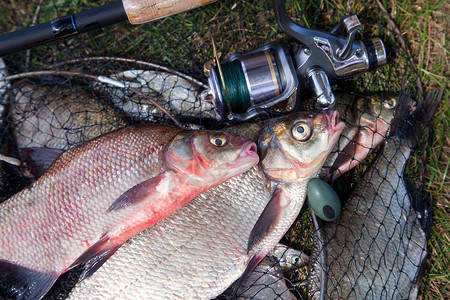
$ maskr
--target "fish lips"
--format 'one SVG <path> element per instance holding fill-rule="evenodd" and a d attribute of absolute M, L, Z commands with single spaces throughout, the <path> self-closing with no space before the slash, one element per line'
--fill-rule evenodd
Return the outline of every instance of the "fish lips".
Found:
<path fill-rule="evenodd" d="M 227 164 L 230 168 L 228 169 L 232 172 L 231 176 L 237 175 L 246 171 L 255 165 L 259 162 L 259 157 L 257 153 L 257 146 L 254 142 L 248 141 L 242 146 L 241 150 L 238 155 L 235 161 Z"/>
<path fill-rule="evenodd" d="M 329 133 L 329 137 L 328 141 L 331 146 L 330 151 L 334 145 L 337 141 L 345 126 L 344 122 L 339 121 L 339 114 L 337 111 L 333 110 L 328 110 L 326 111 L 325 111 L 324 115 L 327 119 L 327 129 Z"/>
<path fill-rule="evenodd" d="M 333 147 L 345 126 L 345 123 L 339 121 L 339 115 L 337 111 L 333 110 L 326 110 L 318 114 L 311 113 L 307 113 L 304 118 L 298 118 L 310 126 L 313 131 L 319 131 L 310 138 L 318 141 L 311 141 L 307 140 L 303 142 L 296 141 L 291 134 L 291 127 L 298 122 L 289 122 L 288 124 L 281 122 L 271 122 L 268 128 L 265 129 L 260 140 L 260 155 L 262 168 L 266 175 L 273 180 L 286 181 L 292 181 L 301 178 L 310 177 L 314 176 L 320 169 L 326 157 Z M 300 147 L 297 152 L 292 150 L 296 143 L 309 143 L 307 142 L 316 143 L 319 145 L 325 145 L 325 147 L 320 148 L 309 157 L 303 154 Z M 327 135 L 326 141 L 320 141 L 320 131 Z"/>

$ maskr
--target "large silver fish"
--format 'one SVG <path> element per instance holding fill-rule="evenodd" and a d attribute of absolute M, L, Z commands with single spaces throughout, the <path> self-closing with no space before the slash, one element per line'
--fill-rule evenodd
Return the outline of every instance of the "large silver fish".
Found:
<path fill-rule="evenodd" d="M 318 114 L 305 112 L 293 114 L 261 124 L 246 124 L 233 129 L 249 139 L 259 139 L 261 162 L 246 173 L 239 175 L 216 187 L 205 192 L 169 217 L 125 243 L 107 263 L 90 277 L 79 283 L 70 294 L 69 299 L 204 299 L 213 298 L 220 294 L 245 272 L 249 273 L 279 241 L 295 220 L 304 203 L 308 181 L 318 173 L 326 157 L 341 133 L 344 124 L 337 121 L 337 112 L 328 111 Z"/>
<path fill-rule="evenodd" d="M 418 213 L 414 210 L 411 198 L 406 188 L 403 176 L 404 167 L 410 155 L 411 149 L 423 128 L 431 117 L 438 103 L 434 97 L 428 97 L 407 120 L 400 118 L 396 121 L 396 135 L 389 138 L 386 142 L 383 150 L 371 167 L 367 170 L 359 181 L 344 208 L 339 219 L 333 222 L 322 225 L 315 243 L 315 250 L 311 259 L 311 273 L 309 277 L 308 290 L 309 298 L 316 299 L 379 299 L 416 299 L 420 281 L 420 271 L 426 258 L 426 236 L 420 224 Z M 399 98 L 406 104 L 408 99 Z M 408 109 L 400 108 L 403 112 Z"/>
<path fill-rule="evenodd" d="M 147 124 L 118 130 L 66 151 L 51 165 L 50 169 L 31 186 L 18 193 L 0 205 L 0 277 L 14 284 L 20 299 L 40 299 L 60 275 L 80 263 L 89 262 L 90 272 L 94 271 L 126 240 L 170 214 L 204 191 L 228 179 L 249 169 L 258 162 L 255 143 L 228 133 L 205 131 L 192 131 L 163 125 Z"/>

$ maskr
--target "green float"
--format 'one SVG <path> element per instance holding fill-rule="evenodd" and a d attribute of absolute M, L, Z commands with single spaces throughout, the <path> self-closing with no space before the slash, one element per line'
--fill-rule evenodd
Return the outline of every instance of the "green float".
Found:
<path fill-rule="evenodd" d="M 327 183 L 322 180 L 317 178 L 314 178 L 309 181 L 307 191 L 309 204 L 312 209 L 317 216 L 321 219 L 325 221 L 333 221 L 337 219 L 340 215 L 341 211 L 341 203 L 339 198 L 337 194 Z"/>

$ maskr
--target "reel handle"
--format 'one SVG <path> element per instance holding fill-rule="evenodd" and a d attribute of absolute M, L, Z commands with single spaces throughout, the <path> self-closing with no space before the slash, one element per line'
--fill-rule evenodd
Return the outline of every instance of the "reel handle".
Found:
<path fill-rule="evenodd" d="M 122 0 L 123 5 L 128 19 L 131 24 L 139 24 L 148 22 L 169 16 L 215 2 L 216 0 Z"/>

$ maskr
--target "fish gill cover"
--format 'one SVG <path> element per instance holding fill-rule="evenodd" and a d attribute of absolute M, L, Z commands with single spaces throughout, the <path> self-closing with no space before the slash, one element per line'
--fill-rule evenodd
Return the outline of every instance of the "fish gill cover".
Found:
<path fill-rule="evenodd" d="M 426 247 L 431 217 L 430 203 L 421 195 L 425 157 L 418 156 L 406 177 L 403 171 L 408 162 L 410 145 L 396 135 L 399 119 L 406 118 L 416 107 L 415 99 L 423 99 L 425 92 L 405 40 L 379 1 L 287 1 L 288 14 L 302 26 L 330 31 L 344 15 L 357 14 L 362 26 L 362 38 L 380 37 L 385 42 L 388 64 L 375 72 L 365 73 L 333 85 L 337 100 L 336 107 L 346 128 L 321 172 L 321 177 L 329 181 L 341 197 L 343 209 L 341 217 L 333 222 L 316 221 L 306 204 L 295 222 L 280 242 L 290 248 L 277 247 L 254 271 L 236 292 L 238 297 L 258 299 L 319 299 L 323 296 L 333 299 L 388 298 L 415 298 L 426 266 L 427 251 Z M 107 132 L 130 125 L 149 122 L 174 124 L 173 118 L 184 127 L 218 129 L 229 125 L 219 122 L 213 104 L 200 94 L 208 82 L 202 71 L 205 61 L 213 57 L 211 45 L 213 36 L 221 61 L 236 51 L 245 52 L 279 39 L 290 40 L 279 30 L 270 1 L 222 1 L 188 12 L 137 26 L 122 23 L 4 57 L 7 79 L 0 84 L 2 111 L 0 135 L 3 155 L 21 159 L 23 164 L 19 167 L 0 161 L 0 188 L 2 201 L 30 184 L 59 153 Z M 107 3 L 103 1 L 67 1 L 45 0 L 19 4 L 3 3 L 9 10 L 0 15 L 0 34 L 34 24 L 33 18 L 39 23 Z M 64 299 L 78 280 L 82 267 L 63 274 L 44 299 Z M 1 283 L 0 298 L 15 298 L 7 283 Z M 237 289 L 232 288 L 217 297 L 223 299 L 232 298 Z M 115 86 L 107 82 L 121 82 L 132 89 Z M 260 116 L 247 122 L 258 122 L 273 115 Z M 425 152 L 427 140 L 420 140 L 419 147 Z M 302 99 L 305 109 L 309 100 Z"/>

